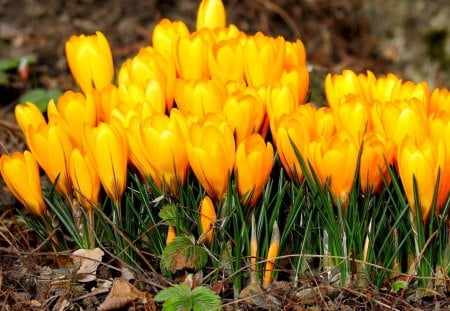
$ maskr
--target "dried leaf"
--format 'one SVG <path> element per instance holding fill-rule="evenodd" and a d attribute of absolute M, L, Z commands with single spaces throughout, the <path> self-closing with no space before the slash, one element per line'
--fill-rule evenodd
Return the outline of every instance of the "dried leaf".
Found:
<path fill-rule="evenodd" d="M 129 304 L 133 302 L 142 304 L 145 311 L 156 311 L 156 307 L 152 297 L 149 293 L 140 291 L 132 285 L 127 281 L 123 279 L 116 279 L 114 282 L 110 292 L 103 303 L 99 306 L 98 311 L 104 311 L 115 310 L 126 307 Z"/>
<path fill-rule="evenodd" d="M 198 270 L 202 268 L 206 263 L 208 258 L 205 249 L 195 244 L 195 241 L 193 237 L 179 236 L 174 239 L 163 251 L 162 256 L 162 262 L 166 268 L 174 272 L 177 270 L 181 270 L 187 268 Z"/>
<path fill-rule="evenodd" d="M 98 267 L 101 262 L 104 252 L 98 248 L 92 249 L 79 249 L 73 252 L 71 256 L 72 260 L 74 264 L 79 266 L 79 267 L 76 273 L 79 276 L 78 281 L 81 282 L 90 282 L 96 280 L 96 272 Z"/>

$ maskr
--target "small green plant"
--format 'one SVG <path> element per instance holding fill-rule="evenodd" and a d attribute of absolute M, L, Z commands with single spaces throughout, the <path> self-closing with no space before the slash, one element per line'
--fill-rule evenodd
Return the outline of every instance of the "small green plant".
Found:
<path fill-rule="evenodd" d="M 176 284 L 159 292 L 153 299 L 158 302 L 163 302 L 163 310 L 170 311 L 183 310 L 187 311 L 191 310 L 196 311 L 204 311 L 221 310 L 221 299 L 215 292 L 208 288 L 203 286 L 199 286 L 191 290 L 187 284 Z"/>

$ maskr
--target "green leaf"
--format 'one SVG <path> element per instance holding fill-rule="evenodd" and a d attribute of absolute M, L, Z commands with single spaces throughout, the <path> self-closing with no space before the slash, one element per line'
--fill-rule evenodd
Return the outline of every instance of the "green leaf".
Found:
<path fill-rule="evenodd" d="M 5 71 L 17 68 L 19 64 L 20 60 L 19 58 L 4 58 L 0 59 L 0 71 Z"/>
<path fill-rule="evenodd" d="M 221 308 L 221 300 L 219 296 L 212 290 L 203 286 L 197 286 L 192 292 L 192 303 L 194 311 L 199 311 L 220 310 Z"/>
<path fill-rule="evenodd" d="M 42 112 L 45 112 L 47 108 L 48 102 L 53 99 L 53 100 L 57 100 L 57 99 L 61 94 L 62 93 L 58 90 L 49 90 L 41 88 L 36 88 L 27 92 L 20 97 L 18 101 L 21 103 L 24 103 L 28 101 L 35 103 Z"/>
<path fill-rule="evenodd" d="M 177 224 L 177 216 L 178 208 L 176 205 L 172 204 L 168 204 L 168 205 L 163 206 L 158 214 L 158 215 L 167 225 L 172 226 L 176 226 Z"/>
<path fill-rule="evenodd" d="M 221 310 L 221 299 L 215 292 L 210 289 L 203 286 L 199 286 L 192 290 L 185 284 L 176 284 L 159 292 L 154 298 L 155 301 L 160 302 L 164 302 L 162 310 L 173 311 L 183 310 L 204 311 Z"/>
<path fill-rule="evenodd" d="M 408 287 L 408 283 L 406 281 L 400 280 L 398 280 L 392 283 L 392 285 L 391 292 L 396 293 L 401 289 L 406 289 Z"/>
<path fill-rule="evenodd" d="M 163 302 L 169 300 L 170 298 L 177 297 L 189 297 L 191 293 L 191 291 L 188 285 L 184 284 L 176 284 L 172 286 L 164 289 L 157 294 L 154 298 L 155 301 L 159 302 Z"/>
<path fill-rule="evenodd" d="M 5 85 L 7 84 L 9 80 L 8 81 L 8 77 L 6 73 L 0 70 L 0 85 Z"/>
<path fill-rule="evenodd" d="M 174 239 L 163 251 L 161 260 L 164 267 L 174 272 L 177 270 L 181 270 L 187 268 L 198 270 L 202 268 L 206 263 L 208 258 L 206 250 L 202 247 L 195 244 L 194 236 L 179 236 Z"/>

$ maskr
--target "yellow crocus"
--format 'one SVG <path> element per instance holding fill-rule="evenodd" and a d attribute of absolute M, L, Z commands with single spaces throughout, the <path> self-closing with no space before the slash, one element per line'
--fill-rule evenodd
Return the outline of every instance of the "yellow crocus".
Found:
<path fill-rule="evenodd" d="M 187 80 L 196 80 L 204 78 L 209 78 L 208 57 L 208 51 L 209 43 L 201 33 L 195 32 L 188 36 L 178 37 L 174 45 L 175 57 L 175 63 L 178 77 Z"/>
<path fill-rule="evenodd" d="M 81 132 L 82 133 L 84 126 L 93 127 L 97 124 L 97 105 L 100 100 L 99 94 L 93 90 L 89 90 L 85 95 L 78 92 L 68 91 L 59 97 L 56 106 L 53 100 L 50 101 L 47 110 L 48 117 L 50 122 L 58 120 L 63 125 L 64 129 L 70 136 L 75 145 L 79 147 L 83 145 Z"/>
<path fill-rule="evenodd" d="M 308 146 L 313 137 L 315 107 L 311 105 L 304 105 L 292 113 L 284 116 L 280 119 L 280 123 L 276 135 L 276 144 L 279 157 L 284 168 L 292 180 L 301 181 L 303 177 L 303 174 L 300 165 L 300 163 L 293 146 L 297 148 L 300 154 L 306 162 L 307 150 Z"/>
<path fill-rule="evenodd" d="M 419 100 L 414 98 L 407 100 L 388 102 L 380 108 L 379 115 L 384 132 L 388 138 L 392 139 L 397 147 L 405 137 L 410 136 L 419 142 L 429 135 L 429 124 L 427 114 L 425 108 Z"/>
<path fill-rule="evenodd" d="M 394 155 L 394 147 L 393 142 L 380 133 L 372 131 L 364 135 L 364 143 L 360 161 L 360 166 L 359 173 L 361 186 L 363 193 L 375 193 L 382 189 L 383 180 L 390 181 L 390 176 L 388 172 L 387 165 L 392 164 Z"/>
<path fill-rule="evenodd" d="M 267 96 L 267 100 L 266 105 L 267 116 L 270 121 L 270 129 L 273 137 L 276 137 L 276 133 L 279 125 L 279 121 L 282 116 L 289 114 L 296 110 L 299 104 L 296 101 L 295 95 L 289 86 L 285 85 L 278 85 L 269 88 Z"/>
<path fill-rule="evenodd" d="M 155 49 L 160 53 L 164 55 L 169 55 L 174 58 L 174 47 L 175 43 L 179 37 L 185 36 L 189 36 L 190 33 L 188 28 L 184 22 L 180 21 L 172 21 L 164 17 L 160 22 L 155 25 L 152 35 L 152 44 Z"/>
<path fill-rule="evenodd" d="M 418 196 L 420 201 L 418 209 L 420 213 L 420 216 L 424 223 L 427 223 L 430 215 L 435 190 L 438 185 L 436 184 L 439 170 L 446 170 L 445 163 L 446 153 L 444 145 L 441 140 L 435 143 L 429 137 L 420 142 L 415 141 L 412 137 L 406 137 L 401 143 L 398 148 L 397 154 L 398 172 L 403 185 L 404 190 L 412 212 L 414 215 L 416 210 L 413 179 L 415 178 L 417 185 Z M 441 207 L 438 204 L 437 209 Z"/>
<path fill-rule="evenodd" d="M 69 174 L 69 159 L 74 146 L 68 134 L 60 122 L 53 123 L 40 125 L 38 128 L 28 127 L 26 138 L 28 146 L 39 165 L 44 171 L 52 184 L 58 178 L 56 185 L 57 190 L 67 198 L 71 198 L 72 192 Z"/>
<path fill-rule="evenodd" d="M 196 29 L 198 30 L 204 28 L 214 29 L 217 28 L 222 28 L 226 26 L 226 13 L 225 8 L 221 0 L 202 0 L 200 4 L 199 8 L 197 12 Z"/>
<path fill-rule="evenodd" d="M 285 53 L 286 51 L 285 62 L 285 69 L 289 70 L 298 68 L 302 67 L 306 67 L 306 50 L 304 45 L 302 41 L 298 39 L 294 42 L 286 41 L 286 48 Z"/>
<path fill-rule="evenodd" d="M 328 139 L 336 133 L 336 125 L 334 117 L 332 108 L 328 107 L 322 107 L 318 109 L 314 115 L 315 116 L 314 121 L 315 126 L 314 127 L 314 137 L 318 139 Z"/>
<path fill-rule="evenodd" d="M 141 131 L 143 145 L 145 150 L 151 150 L 151 152 L 146 152 L 144 156 L 147 156 L 148 161 L 154 169 L 157 178 L 162 187 L 174 194 L 178 194 L 178 184 L 184 184 L 188 166 L 188 161 L 182 127 L 186 127 L 186 124 L 179 124 L 183 121 L 179 118 L 175 118 L 173 113 L 170 117 L 162 114 L 155 114 L 142 122 Z"/>
<path fill-rule="evenodd" d="M 166 240 L 166 245 L 168 245 L 175 239 L 176 235 L 176 230 L 175 226 L 173 226 L 169 225 Z"/>
<path fill-rule="evenodd" d="M 253 36 L 249 36 L 245 42 L 244 50 L 245 58 L 245 75 L 248 85 L 256 87 L 263 86 L 267 86 L 279 80 L 283 71 L 285 63 L 285 39 L 280 36 L 275 38 L 266 36 L 262 32 L 258 32 Z"/>
<path fill-rule="evenodd" d="M 190 128 L 190 138 L 186 145 L 189 163 L 195 175 L 203 187 L 211 198 L 219 201 L 222 200 L 228 186 L 228 179 L 232 172 L 235 160 L 235 143 L 232 132 L 227 122 L 221 114 L 208 114 L 201 122 L 192 124 Z"/>
<path fill-rule="evenodd" d="M 276 221 L 275 220 L 273 227 L 270 244 L 269 247 L 265 267 L 263 278 L 263 287 L 268 287 L 272 281 L 272 277 L 275 264 L 276 257 L 278 256 L 280 245 L 280 235 L 278 226 Z"/>
<path fill-rule="evenodd" d="M 336 127 L 337 131 L 345 129 L 351 134 L 356 141 L 360 142 L 362 139 L 365 133 L 371 130 L 370 116 L 370 112 L 365 103 L 361 97 L 356 95 L 351 94 L 341 98 L 341 99 L 332 109 Z"/>
<path fill-rule="evenodd" d="M 236 151 L 235 176 L 237 175 L 238 191 L 244 202 L 248 202 L 249 207 L 253 207 L 259 199 L 262 193 L 263 189 L 269 178 L 272 169 L 274 152 L 270 142 L 266 143 L 260 134 L 253 134 L 240 143 Z"/>
<path fill-rule="evenodd" d="M 352 187 L 355 175 L 359 150 L 359 145 L 347 131 L 343 130 L 327 139 L 323 139 L 312 141 L 309 146 L 308 158 L 322 185 L 328 183 L 335 197 L 342 205 L 345 208 L 348 201 L 348 197 Z"/>
<path fill-rule="evenodd" d="M 216 220 L 216 213 L 214 205 L 210 197 L 206 196 L 205 196 L 202 201 L 200 205 L 200 223 L 202 231 L 202 235 L 204 236 L 204 240 L 209 244 L 211 242 L 213 234 L 213 227 L 214 223 Z"/>
<path fill-rule="evenodd" d="M 350 94 L 357 95 L 361 95 L 361 89 L 358 77 L 354 71 L 350 70 L 345 70 L 340 74 L 328 74 L 325 79 L 325 92 L 327 101 L 330 107 L 333 107 L 339 103 L 342 97 Z"/>
<path fill-rule="evenodd" d="M 26 135 L 26 130 L 30 125 L 35 128 L 39 127 L 42 124 L 47 124 L 43 114 L 35 104 L 31 102 L 27 102 L 24 104 L 19 104 L 15 106 L 15 118 L 24 135 Z"/>
<path fill-rule="evenodd" d="M 291 68 L 293 69 L 283 71 L 282 75 L 280 79 L 280 83 L 289 87 L 294 95 L 294 102 L 300 104 L 304 104 L 305 102 L 309 86 L 309 73 L 306 66 L 301 66 L 297 68 Z"/>
<path fill-rule="evenodd" d="M 15 196 L 26 208 L 29 212 L 36 216 L 43 216 L 46 209 L 42 193 L 39 172 L 39 168 L 37 163 L 29 151 L 22 152 L 24 153 L 14 152 L 11 156 L 5 154 L 0 157 L 0 171 L 3 179 L 8 187 Z"/>
<path fill-rule="evenodd" d="M 82 206 L 88 209 L 90 209 L 97 206 L 99 200 L 100 186 L 100 180 L 94 165 L 89 157 L 79 149 L 75 148 L 71 153 L 70 160 L 69 172 L 75 196 Z"/>
<path fill-rule="evenodd" d="M 204 79 L 189 81 L 181 79 L 177 79 L 175 87 L 175 100 L 180 111 L 186 115 L 191 115 L 197 117 L 197 119 L 202 119 L 207 113 L 222 111 L 226 98 L 226 94 L 224 86 L 217 81 L 214 80 Z"/>
<path fill-rule="evenodd" d="M 429 114 L 432 115 L 436 115 L 442 112 L 450 113 L 450 91 L 446 88 L 436 88 L 432 93 L 430 99 Z"/>
<path fill-rule="evenodd" d="M 260 131 L 264 121 L 265 113 L 265 106 L 260 97 L 256 94 L 252 94 L 248 92 L 236 92 L 235 94 L 229 95 L 223 108 L 223 113 L 235 133 L 236 143 L 237 144 L 241 143 L 244 139 L 252 134 L 257 133 Z"/>
<path fill-rule="evenodd" d="M 118 90 L 117 86 L 111 84 L 103 89 L 100 93 L 100 101 L 97 106 L 97 114 L 98 118 L 97 123 L 102 122 L 109 122 L 110 116 L 112 110 L 119 105 L 119 101 Z"/>
<path fill-rule="evenodd" d="M 85 147 L 89 156 L 93 161 L 103 187 L 108 195 L 115 203 L 119 202 L 125 189 L 127 172 L 128 147 L 123 128 L 116 123 L 113 124 L 101 123 L 96 127 L 92 128 L 84 127 L 84 135 Z"/>
<path fill-rule="evenodd" d="M 95 35 L 74 35 L 70 37 L 65 46 L 66 55 L 69 67 L 75 80 L 83 92 L 85 93 L 94 87 L 98 90 L 101 90 L 111 83 L 114 75 L 113 59 L 109 43 L 105 37 L 101 32 L 97 31 Z"/>
<path fill-rule="evenodd" d="M 217 78 L 223 82 L 234 81 L 242 81 L 244 78 L 244 46 L 241 39 L 235 38 L 231 39 L 213 42 L 208 52 L 208 64 L 212 78 Z"/>

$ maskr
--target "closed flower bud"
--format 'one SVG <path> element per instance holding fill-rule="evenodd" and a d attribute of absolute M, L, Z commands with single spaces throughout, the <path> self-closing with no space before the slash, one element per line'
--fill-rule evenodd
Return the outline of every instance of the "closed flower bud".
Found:
<path fill-rule="evenodd" d="M 85 146 L 90 158 L 92 159 L 103 186 L 107 194 L 115 203 L 119 202 L 125 189 L 126 183 L 128 152 L 128 148 L 123 128 L 115 124 L 100 123 L 97 127 L 89 128 L 85 127 L 84 134 Z"/>
<path fill-rule="evenodd" d="M 71 184 L 69 174 L 69 160 L 74 146 L 68 134 L 59 122 L 48 124 L 43 124 L 35 129 L 31 127 L 28 128 L 26 139 L 31 152 L 41 168 L 44 170 L 51 183 L 54 183 L 57 178 L 56 189 L 67 198 L 71 198 L 72 194 Z"/>
<path fill-rule="evenodd" d="M 39 127 L 42 124 L 46 124 L 46 121 L 42 113 L 39 109 L 34 103 L 30 102 L 26 102 L 24 105 L 20 104 L 15 106 L 15 118 L 24 135 L 26 136 L 26 131 L 30 125 L 35 128 Z"/>
<path fill-rule="evenodd" d="M 244 198 L 245 202 L 249 202 L 249 207 L 253 207 L 259 199 L 262 193 L 263 189 L 269 178 L 272 169 L 274 153 L 273 148 L 269 141 L 266 145 L 263 138 L 258 134 L 253 134 L 245 139 L 242 143 L 239 144 L 236 153 L 235 176 L 237 176 L 239 195 Z"/>
<path fill-rule="evenodd" d="M 59 97 L 56 106 L 53 100 L 49 103 L 47 110 L 49 122 L 55 121 L 61 123 L 65 130 L 70 136 L 76 146 L 80 147 L 83 145 L 81 132 L 82 133 L 84 126 L 93 127 L 97 124 L 97 104 L 100 100 L 98 93 L 97 93 L 92 90 L 86 93 L 86 96 L 81 93 L 70 91 L 65 92 L 62 96 Z"/>
<path fill-rule="evenodd" d="M 415 141 L 412 137 L 406 137 L 398 147 L 397 154 L 398 172 L 413 215 L 416 213 L 416 206 L 414 188 L 414 178 L 416 181 L 419 200 L 420 200 L 418 209 L 423 222 L 427 223 L 430 215 L 434 194 L 438 185 L 436 184 L 439 170 L 446 170 L 445 163 L 446 153 L 444 145 L 442 141 L 435 143 L 431 139 L 427 138 L 420 142 Z M 443 202 L 437 202 L 436 208 L 439 209 Z M 440 189 L 447 191 L 449 189 Z"/>
<path fill-rule="evenodd" d="M 11 156 L 4 154 L 0 159 L 0 171 L 3 179 L 8 187 L 15 196 L 27 209 L 31 213 L 36 216 L 43 216 L 46 209 L 42 193 L 39 173 L 39 169 L 37 163 L 29 151 L 25 151 L 24 153 L 14 152 Z"/>
<path fill-rule="evenodd" d="M 65 46 L 68 64 L 75 80 L 82 90 L 85 93 L 94 87 L 98 90 L 101 90 L 110 84 L 112 81 L 114 74 L 113 62 L 111 50 L 108 42 L 104 35 L 101 32 L 97 31 L 95 35 L 88 36 L 82 35 L 78 36 L 74 35 L 70 37 Z"/>
<path fill-rule="evenodd" d="M 226 13 L 225 8 L 221 0 L 202 0 L 199 7 L 197 14 L 196 28 L 198 30 L 202 28 L 210 28 L 208 29 L 222 28 L 226 26 Z"/>
<path fill-rule="evenodd" d="M 206 243 L 210 243 L 212 239 L 214 222 L 216 221 L 216 213 L 214 205 L 211 199 L 207 196 L 205 196 L 200 205 L 200 222 L 202 231 L 202 235 L 204 235 L 204 240 L 205 238 Z"/>
<path fill-rule="evenodd" d="M 201 123 L 193 123 L 190 129 L 190 139 L 186 144 L 189 163 L 195 175 L 203 187 L 211 198 L 219 201 L 222 200 L 228 186 L 228 179 L 232 172 L 235 160 L 235 143 L 232 132 L 228 124 L 221 114 L 207 114 Z"/>
<path fill-rule="evenodd" d="M 85 208 L 90 209 L 98 205 L 100 186 L 100 180 L 94 165 L 89 157 L 77 148 L 76 148 L 71 152 L 69 170 L 71 181 L 73 186 L 74 194 L 80 204 Z"/>

